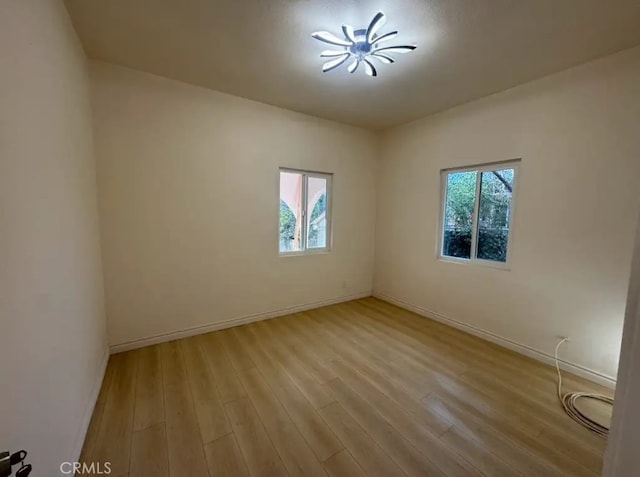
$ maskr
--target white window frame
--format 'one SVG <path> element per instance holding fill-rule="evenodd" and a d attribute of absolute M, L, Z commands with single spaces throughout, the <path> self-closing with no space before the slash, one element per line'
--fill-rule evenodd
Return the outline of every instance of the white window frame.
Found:
<path fill-rule="evenodd" d="M 511 160 L 476 165 L 444 169 L 440 170 L 440 214 L 436 255 L 438 260 L 454 263 L 478 265 L 505 270 L 511 270 L 511 259 L 513 247 L 513 231 L 516 202 L 517 183 L 520 177 L 520 158 Z M 481 179 L 481 173 L 510 168 L 514 170 L 514 178 L 512 188 L 511 210 L 509 217 L 509 230 L 506 261 L 502 262 L 476 258 L 479 202 Z M 446 196 L 447 192 L 447 176 L 452 173 L 477 171 L 474 207 L 472 218 L 472 234 L 470 259 L 443 255 L 442 250 L 444 241 Z"/>
<path fill-rule="evenodd" d="M 277 248 L 280 256 L 285 257 L 316 254 L 327 253 L 331 251 L 332 239 L 332 205 L 333 201 L 332 192 L 332 187 L 333 173 L 328 173 L 282 167 L 278 169 L 278 210 L 278 224 L 280 216 L 280 172 L 287 172 L 303 175 L 302 184 L 302 222 L 301 239 L 303 246 L 302 250 L 288 251 L 280 251 L 280 230 L 278 225 Z M 308 193 L 308 178 L 318 178 L 325 179 L 327 184 L 326 195 L 327 195 L 326 214 L 326 246 L 321 248 L 317 247 L 311 248 L 307 248 L 307 240 L 308 228 L 307 219 Z"/>

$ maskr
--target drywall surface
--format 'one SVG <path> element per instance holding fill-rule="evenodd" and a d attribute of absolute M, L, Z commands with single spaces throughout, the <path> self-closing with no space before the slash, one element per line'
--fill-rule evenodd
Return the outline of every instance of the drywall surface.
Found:
<path fill-rule="evenodd" d="M 611 378 L 616 376 L 636 220 L 640 202 L 640 48 L 634 48 L 389 131 L 383 138 L 377 186 L 376 262 L 374 292 L 545 353 L 552 353 L 559 334 L 572 337 L 561 354 L 565 360 Z M 514 159 L 522 159 L 517 185 L 512 238 L 511 271 L 436 260 L 440 210 L 440 169 Z"/>
<path fill-rule="evenodd" d="M 96 176 L 93 155 L 89 83 L 85 56 L 61 2 L 0 0 L 0 449 L 26 449 L 34 468 L 33 475 L 48 476 L 60 475 L 59 464 L 78 457 L 101 380 L 107 349 L 97 210 Z"/>
<path fill-rule="evenodd" d="M 640 425 L 640 412 L 637 405 L 640 400 L 640 221 L 635 238 L 635 245 L 624 326 L 617 384 L 611 431 L 609 436 L 603 474 L 604 477 L 623 477 L 635 475 L 640 467 L 640 455 L 638 451 L 637 431 Z"/>
<path fill-rule="evenodd" d="M 373 133 L 101 62 L 91 62 L 91 70 L 107 317 L 112 346 L 160 335 L 313 303 L 322 303 L 371 291 L 374 259 L 376 138 Z M 333 244 L 330 252 L 303 256 L 279 257 L 279 166 L 333 173 Z"/>

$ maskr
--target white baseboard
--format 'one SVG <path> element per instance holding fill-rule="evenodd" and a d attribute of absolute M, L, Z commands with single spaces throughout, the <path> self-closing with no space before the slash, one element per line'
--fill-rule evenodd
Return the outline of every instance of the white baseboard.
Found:
<path fill-rule="evenodd" d="M 80 457 L 90 423 L 97 401 L 104 378 L 110 354 L 108 348 L 104 354 L 100 369 L 88 401 L 84 410 L 80 428 L 77 433 L 71 455 L 71 460 L 68 462 L 78 462 Z"/>
<path fill-rule="evenodd" d="M 144 347 L 160 343 L 225 329 L 250 323 L 269 319 L 312 309 L 371 296 L 371 291 L 357 293 L 310 303 L 288 307 L 263 313 L 255 314 L 231 319 L 176 331 L 122 343 L 110 346 L 110 352 L 113 354 Z"/>
<path fill-rule="evenodd" d="M 554 356 L 550 354 L 492 333 L 432 311 L 409 303 L 381 292 L 374 291 L 373 296 L 402 308 L 413 312 L 426 318 L 440 322 L 491 342 L 503 347 L 550 365 L 555 365 L 555 360 Z M 616 383 L 616 379 L 580 365 L 566 361 L 560 360 L 560 368 L 574 374 L 611 389 L 615 389 Z"/>

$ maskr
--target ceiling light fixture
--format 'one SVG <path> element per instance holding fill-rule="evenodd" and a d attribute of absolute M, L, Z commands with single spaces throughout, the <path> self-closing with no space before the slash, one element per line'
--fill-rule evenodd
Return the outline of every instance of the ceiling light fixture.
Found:
<path fill-rule="evenodd" d="M 343 25 L 342 29 L 345 39 L 340 38 L 327 31 L 320 31 L 312 33 L 313 38 L 332 45 L 341 47 L 341 49 L 323 51 L 320 56 L 324 58 L 333 58 L 322 65 L 323 72 L 331 71 L 351 59 L 352 61 L 347 68 L 350 73 L 354 73 L 362 62 L 368 76 L 377 76 L 377 71 L 370 58 L 374 58 L 384 64 L 390 64 L 396 60 L 388 54 L 395 53 L 408 53 L 415 49 L 417 45 L 380 46 L 380 44 L 394 38 L 398 35 L 398 31 L 393 31 L 389 33 L 378 35 L 378 30 L 386 23 L 386 18 L 383 12 L 378 12 L 366 29 L 355 30 L 351 25 Z"/>

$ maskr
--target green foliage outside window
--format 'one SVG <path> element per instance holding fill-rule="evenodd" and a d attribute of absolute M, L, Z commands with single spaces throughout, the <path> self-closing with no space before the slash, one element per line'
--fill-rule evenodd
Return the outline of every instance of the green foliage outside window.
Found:
<path fill-rule="evenodd" d="M 291 250 L 293 246 L 293 242 L 295 237 L 296 221 L 295 215 L 288 205 L 282 200 L 280 200 L 280 234 L 281 250 Z"/>
<path fill-rule="evenodd" d="M 509 217 L 511 206 L 514 172 L 513 168 L 500 170 L 482 172 L 478 212 L 478 229 L 477 258 L 501 262 L 506 261 L 509 232 Z M 447 174 L 447 182 L 445 216 L 442 253 L 446 256 L 462 258 L 470 258 L 477 175 L 476 170 Z"/>
<path fill-rule="evenodd" d="M 320 237 L 320 231 L 324 229 L 324 219 L 321 217 L 326 216 L 326 211 L 327 201 L 326 194 L 322 194 L 316 203 L 312 211 L 310 219 L 309 235 L 308 240 L 310 246 L 324 246 L 325 237 Z M 296 225 L 296 218 L 293 212 L 287 204 L 282 200 L 280 200 L 280 232 L 281 250 L 292 250 L 295 237 Z M 320 240 L 322 243 L 318 243 Z"/>
<path fill-rule="evenodd" d="M 314 244 L 317 246 L 319 238 L 320 225 L 318 220 L 321 216 L 326 215 L 326 194 L 322 194 L 322 195 L 316 203 L 311 214 L 310 222 L 309 235 L 309 244 Z M 320 244 L 323 246 L 325 244 Z"/>

